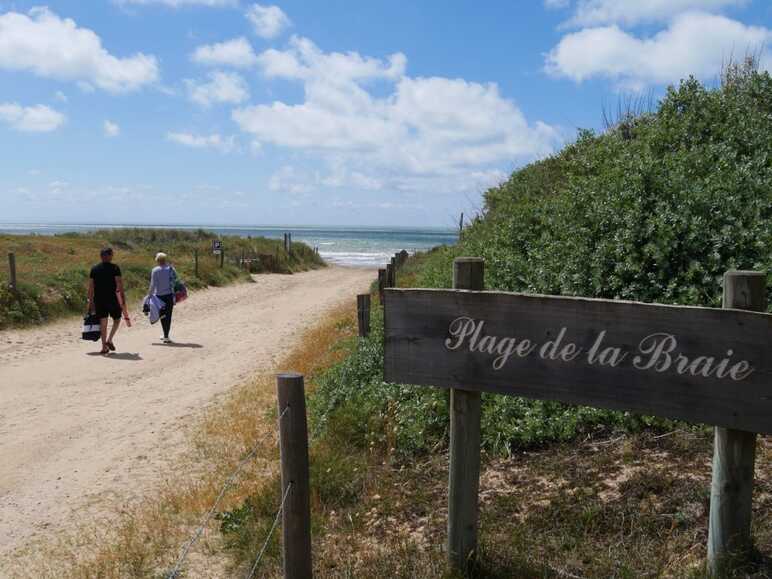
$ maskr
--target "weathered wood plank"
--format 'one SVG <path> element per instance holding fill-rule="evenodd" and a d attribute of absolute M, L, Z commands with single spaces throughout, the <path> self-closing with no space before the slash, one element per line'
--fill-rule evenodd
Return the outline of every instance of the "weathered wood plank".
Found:
<path fill-rule="evenodd" d="M 660 305 L 608 300 L 453 290 L 389 290 L 385 292 L 385 376 L 387 381 L 486 391 L 645 413 L 762 433 L 772 433 L 772 315 L 747 311 Z"/>

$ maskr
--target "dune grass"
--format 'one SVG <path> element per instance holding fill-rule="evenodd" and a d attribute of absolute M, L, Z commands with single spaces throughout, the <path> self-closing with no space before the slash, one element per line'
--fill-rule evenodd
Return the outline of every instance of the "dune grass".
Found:
<path fill-rule="evenodd" d="M 312 249 L 301 243 L 294 243 L 290 255 L 284 251 L 280 239 L 224 237 L 225 257 L 222 269 L 219 256 L 212 255 L 210 241 L 218 236 L 204 231 L 149 229 L 115 229 L 90 233 L 49 236 L 29 235 L 0 235 L 0 254 L 5 262 L 8 252 L 14 252 L 16 256 L 18 290 L 15 294 L 8 289 L 9 273 L 7 262 L 0 265 L 0 329 L 36 324 L 83 311 L 86 298 L 86 284 L 90 267 L 99 261 L 99 250 L 106 245 L 115 249 L 115 262 L 121 267 L 129 300 L 139 299 L 147 289 L 149 271 L 156 253 L 161 250 L 168 254 L 183 280 L 192 289 L 250 280 L 248 273 L 272 272 L 287 273 L 323 266 L 323 261 Z M 194 272 L 194 250 L 199 252 L 198 276 Z M 241 255 L 252 260 L 243 268 L 240 263 Z M 259 261 L 260 255 L 273 257 Z"/>

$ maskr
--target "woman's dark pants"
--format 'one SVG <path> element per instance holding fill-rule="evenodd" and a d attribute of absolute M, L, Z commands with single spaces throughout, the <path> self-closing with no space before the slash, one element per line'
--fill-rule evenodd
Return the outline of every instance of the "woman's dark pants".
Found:
<path fill-rule="evenodd" d="M 170 295 L 156 296 L 164 302 L 165 306 L 161 320 L 162 327 L 165 339 L 169 337 L 170 330 L 174 305 L 174 294 L 168 294 Z"/>

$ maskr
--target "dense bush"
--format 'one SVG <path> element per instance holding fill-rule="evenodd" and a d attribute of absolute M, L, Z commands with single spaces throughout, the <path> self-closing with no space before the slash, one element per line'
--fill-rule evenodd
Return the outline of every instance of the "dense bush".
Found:
<path fill-rule="evenodd" d="M 748 68 L 734 67 L 718 89 L 708 89 L 692 78 L 669 90 L 656 111 L 636 117 L 627 117 L 602 135 L 583 130 L 576 141 L 554 156 L 514 172 L 507 182 L 485 194 L 485 211 L 464 233 L 458 246 L 440 248 L 413 260 L 407 280 L 418 287 L 451 287 L 453 258 L 460 255 L 482 256 L 486 261 L 486 287 L 492 289 L 720 307 L 722 273 L 733 268 L 772 271 L 772 78 Z M 343 440 L 394 445 L 406 453 L 429 449 L 447 435 L 447 393 L 430 388 L 382 383 L 382 343 L 375 337 L 360 343 L 351 356 L 322 377 L 313 406 L 316 420 L 327 421 Z M 483 395 L 482 443 L 494 453 L 571 438 L 600 429 L 672 428 L 672 421 L 597 409 L 494 395 Z"/>
<path fill-rule="evenodd" d="M 485 215 L 465 231 L 461 245 L 452 252 L 437 253 L 420 280 L 426 285 L 447 286 L 450 281 L 451 258 L 458 253 L 485 257 L 487 287 L 507 290 L 710 306 L 720 306 L 722 273 L 731 269 L 772 270 L 772 79 L 769 74 L 734 67 L 719 89 L 708 89 L 692 78 L 669 90 L 656 112 L 624 120 L 603 135 L 581 132 L 577 141 L 554 157 L 533 164 L 513 174 L 508 182 L 487 192 Z"/>

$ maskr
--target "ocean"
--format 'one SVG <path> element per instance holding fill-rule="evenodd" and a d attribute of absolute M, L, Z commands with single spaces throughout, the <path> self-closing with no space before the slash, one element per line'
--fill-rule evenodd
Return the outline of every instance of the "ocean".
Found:
<path fill-rule="evenodd" d="M 328 262 L 342 265 L 360 267 L 375 267 L 385 265 L 394 254 L 404 249 L 411 253 L 427 250 L 439 245 L 454 244 L 458 237 L 456 230 L 437 228 L 381 227 L 259 226 L 181 225 L 149 225 L 39 224 L 0 224 L 0 233 L 51 235 L 72 232 L 86 232 L 102 229 L 127 227 L 193 229 L 202 229 L 223 235 L 248 236 L 282 239 L 285 232 L 291 233 L 293 241 L 302 242 L 312 247 L 318 247 L 321 256 Z"/>

